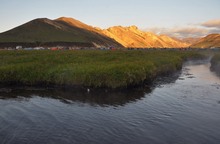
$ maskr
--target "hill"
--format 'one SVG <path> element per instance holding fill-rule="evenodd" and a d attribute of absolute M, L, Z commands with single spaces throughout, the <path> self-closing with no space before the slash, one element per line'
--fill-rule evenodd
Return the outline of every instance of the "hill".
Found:
<path fill-rule="evenodd" d="M 202 38 L 200 37 L 185 37 L 187 38 L 183 38 L 179 41 L 187 43 L 191 45 L 196 43 Z"/>
<path fill-rule="evenodd" d="M 31 46 L 55 46 L 59 45 L 64 46 L 69 46 L 92 47 L 107 47 L 111 46 L 115 47 L 138 48 L 173 48 L 192 47 L 201 48 L 220 47 L 220 38 L 219 34 L 213 34 L 203 38 L 186 38 L 181 40 L 164 35 L 157 35 L 153 33 L 149 32 L 145 32 L 140 30 L 135 26 L 124 27 L 122 26 L 117 26 L 111 27 L 107 29 L 102 29 L 91 26 L 83 23 L 75 19 L 71 18 L 63 17 L 57 18 L 59 19 L 52 20 L 45 18 L 41 18 L 33 20 L 15 28 L 5 32 L 0 33 L 0 47 L 10 46 L 15 47 L 16 45 Z"/>
<path fill-rule="evenodd" d="M 59 42 L 64 43 L 71 43 L 77 45 L 92 46 L 92 45 L 99 46 L 114 46 L 121 47 L 121 45 L 114 40 L 108 37 L 98 33 L 89 29 L 91 27 L 87 25 L 80 22 L 76 20 L 72 19 L 71 19 L 72 24 L 67 21 L 63 20 L 63 18 L 52 20 L 46 18 L 42 18 L 40 19 L 36 19 L 29 22 L 13 29 L 0 34 L 0 43 L 9 43 L 7 44 L 14 43 L 55 43 Z"/>
<path fill-rule="evenodd" d="M 187 43 L 181 42 L 174 39 L 165 35 L 157 35 L 150 32 L 144 32 L 140 30 L 135 26 L 124 27 L 120 26 L 115 26 L 104 30 L 100 30 L 101 32 L 102 33 L 111 38 L 112 38 L 121 44 L 125 47 L 138 48 L 153 48 L 151 47 L 160 48 L 177 48 L 190 46 Z"/>
<path fill-rule="evenodd" d="M 196 48 L 207 48 L 216 47 L 220 47 L 220 34 L 211 34 L 205 37 L 200 39 L 199 41 L 189 47 Z"/>

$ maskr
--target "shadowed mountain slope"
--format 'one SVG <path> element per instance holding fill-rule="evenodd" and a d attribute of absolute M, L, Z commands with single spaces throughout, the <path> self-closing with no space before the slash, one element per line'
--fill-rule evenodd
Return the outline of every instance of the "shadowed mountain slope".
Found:
<path fill-rule="evenodd" d="M 200 39 L 199 41 L 189 47 L 196 48 L 207 48 L 216 47 L 220 47 L 220 34 L 211 34 L 205 37 Z"/>
<path fill-rule="evenodd" d="M 199 48 L 220 47 L 220 38 L 219 34 L 211 34 L 206 37 L 199 40 L 196 38 L 192 38 L 180 40 L 164 35 L 157 35 L 153 33 L 149 32 L 145 32 L 140 30 L 135 26 L 131 26 L 127 27 L 117 26 L 111 27 L 107 29 L 102 29 L 91 26 L 83 23 L 75 19 L 71 18 L 63 17 L 57 18 L 59 19 L 52 20 L 45 18 L 41 18 L 33 20 L 15 28 L 5 32 L 0 33 L 0 47 L 9 46 L 15 46 L 20 44 L 27 46 L 54 46 L 60 45 L 63 46 L 71 46 L 94 47 L 109 47 L 111 46 L 119 48 L 121 47 L 132 48 L 174 48 L 195 47 Z"/>
<path fill-rule="evenodd" d="M 46 18 L 42 18 L 40 19 L 36 19 L 29 22 L 13 29 L 0 34 L 0 43 L 6 43 L 4 42 L 10 43 L 17 42 L 36 43 L 36 42 L 40 43 L 55 42 L 68 42 L 75 43 L 77 46 L 77 43 L 83 43 L 87 44 L 91 46 L 91 44 L 97 46 L 114 46 L 121 47 L 121 45 L 114 40 L 106 36 L 100 34 L 94 31 L 92 31 L 83 27 L 79 27 L 80 23 L 76 21 L 76 25 L 72 24 L 69 24 L 68 22 L 57 19 L 58 20 L 51 20 Z M 83 24 L 86 27 L 90 27 L 85 24 Z"/>

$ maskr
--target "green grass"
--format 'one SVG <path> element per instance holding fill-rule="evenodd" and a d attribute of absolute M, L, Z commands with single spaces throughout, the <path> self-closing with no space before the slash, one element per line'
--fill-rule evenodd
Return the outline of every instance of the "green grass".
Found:
<path fill-rule="evenodd" d="M 143 83 L 152 81 L 157 76 L 165 73 L 169 73 L 180 69 L 184 60 L 188 58 L 200 58 L 203 56 L 195 52 L 165 51 L 129 51 L 125 50 L 111 51 L 87 50 L 82 50 L 80 51 L 0 51 L 0 83 L 5 84 L 12 84 L 37 85 L 41 84 L 46 85 L 59 85 L 82 86 L 100 88 L 100 87 L 115 88 L 121 88 L 143 84 Z"/>

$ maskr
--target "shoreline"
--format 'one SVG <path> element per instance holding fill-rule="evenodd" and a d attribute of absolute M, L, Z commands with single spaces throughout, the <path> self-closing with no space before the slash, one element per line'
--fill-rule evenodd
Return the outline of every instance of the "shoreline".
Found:
<path fill-rule="evenodd" d="M 45 53 L 40 51 L 32 52 L 0 52 L 2 59 L 3 66 L 0 67 L 0 87 L 11 86 L 22 86 L 41 87 L 45 88 L 49 87 L 58 88 L 81 89 L 85 90 L 92 89 L 99 89 L 116 90 L 129 89 L 137 87 L 142 87 L 146 85 L 150 85 L 156 78 L 165 75 L 169 75 L 181 69 L 185 60 L 190 59 L 201 59 L 205 56 L 196 52 L 176 52 L 168 51 L 158 52 L 160 51 L 151 52 L 135 51 L 137 52 L 125 51 L 89 51 L 59 52 L 53 52 L 49 51 Z"/>
<path fill-rule="evenodd" d="M 127 92 L 135 90 L 136 91 L 148 91 L 148 92 L 155 88 L 157 86 L 162 84 L 171 82 L 176 80 L 180 74 L 182 70 L 182 66 L 181 68 L 175 71 L 172 71 L 161 74 L 154 77 L 151 81 L 147 81 L 136 85 L 131 85 L 127 87 L 112 88 L 104 87 L 88 87 L 80 85 L 61 85 L 49 84 L 51 85 L 45 84 L 32 85 L 20 84 L 4 84 L 0 83 L 0 93 L 10 93 L 13 91 L 21 90 L 34 91 L 61 91 L 59 90 L 68 92 L 72 91 L 81 93 L 94 94 L 101 92 L 101 93 L 116 92 Z M 166 80 L 161 80 L 164 78 L 166 78 Z M 169 78 L 169 81 L 167 81 L 167 78 Z"/>
<path fill-rule="evenodd" d="M 220 76 L 220 53 L 216 54 L 215 54 L 211 60 L 211 65 L 210 69 L 216 73 L 216 74 Z"/>

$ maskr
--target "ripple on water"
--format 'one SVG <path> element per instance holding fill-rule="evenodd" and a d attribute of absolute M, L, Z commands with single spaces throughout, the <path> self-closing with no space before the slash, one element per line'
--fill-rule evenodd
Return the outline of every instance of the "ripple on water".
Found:
<path fill-rule="evenodd" d="M 134 143 L 145 144 L 146 142 L 155 144 L 184 143 L 207 143 L 218 144 L 220 140 L 219 134 L 220 128 L 218 126 L 220 119 L 219 107 L 220 101 L 219 91 L 220 83 L 220 79 L 212 74 L 206 64 L 203 66 L 199 65 L 185 66 L 181 75 L 174 79 L 164 78 L 164 81 L 170 82 L 159 82 L 159 85 L 152 88 L 152 91 L 146 92 L 131 92 L 109 93 L 104 92 L 96 93 L 97 97 L 93 96 L 92 91 L 89 93 L 78 93 L 74 91 L 69 92 L 57 91 L 47 93 L 43 91 L 16 92 L 9 98 L 3 96 L 0 100 L 0 137 L 1 143 L 13 144 L 18 143 L 63 143 L 67 144 L 78 143 L 119 143 L 123 144 Z M 14 92 L 13 89 L 10 93 L 0 92 L 2 96 L 4 94 L 7 96 Z M 188 78 L 192 76 L 196 78 Z"/>

